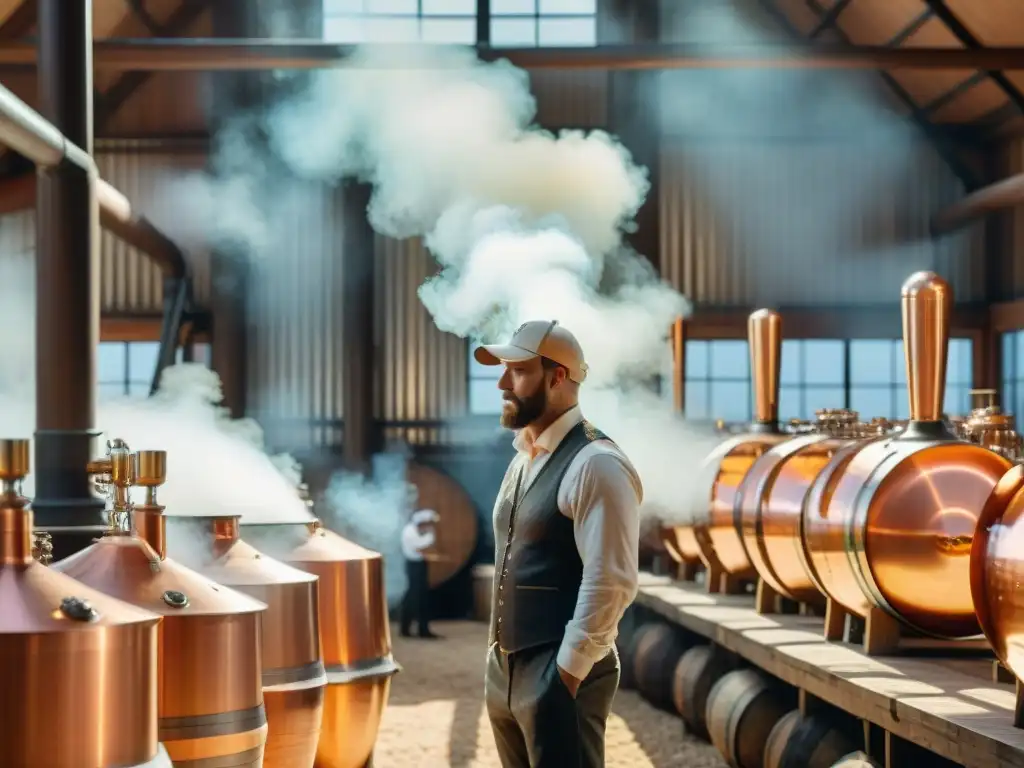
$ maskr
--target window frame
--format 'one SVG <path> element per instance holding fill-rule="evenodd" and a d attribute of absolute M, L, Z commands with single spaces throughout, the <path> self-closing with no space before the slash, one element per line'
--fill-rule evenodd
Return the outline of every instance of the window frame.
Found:
<path fill-rule="evenodd" d="M 474 30 L 469 40 L 440 40 L 426 44 L 453 45 L 478 45 L 481 41 L 480 2 L 472 2 L 472 10 L 464 13 L 448 13 L 432 12 L 424 8 L 425 0 L 415 0 L 415 11 L 392 12 L 365 10 L 372 0 L 359 0 L 363 10 L 338 13 L 330 11 L 324 1 L 324 38 L 342 44 L 353 44 L 376 41 L 357 40 L 328 34 L 328 24 L 347 21 L 358 22 L 368 21 L 386 24 L 387 22 L 404 23 L 415 21 L 417 30 L 415 42 L 424 43 L 424 22 L 438 21 L 443 22 L 450 21 L 469 22 Z M 412 42 L 402 38 L 398 42 Z"/>

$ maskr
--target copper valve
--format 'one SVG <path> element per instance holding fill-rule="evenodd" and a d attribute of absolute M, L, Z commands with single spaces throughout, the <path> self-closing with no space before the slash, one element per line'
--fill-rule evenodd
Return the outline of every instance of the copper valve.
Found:
<path fill-rule="evenodd" d="M 167 452 L 160 450 L 146 450 L 135 453 L 135 485 L 146 489 L 144 503 L 135 505 L 133 509 L 132 522 L 136 535 L 152 549 L 151 567 L 158 568 L 160 562 L 166 558 L 166 520 L 163 513 L 165 508 L 157 502 L 157 489 L 166 481 L 167 469 Z"/>
<path fill-rule="evenodd" d="M 100 490 L 111 499 L 111 507 L 108 517 L 110 529 L 108 533 L 115 535 L 126 535 L 130 533 L 132 505 L 130 498 L 130 489 L 134 485 L 137 472 L 137 459 L 123 440 L 115 438 L 107 443 L 107 457 L 88 462 L 87 472 L 95 477 L 95 482 Z"/>
<path fill-rule="evenodd" d="M 24 439 L 1 439 L 0 444 L 0 562 L 13 565 L 19 565 L 31 562 L 33 558 L 32 533 L 32 516 L 28 506 L 28 500 L 22 497 L 18 491 L 20 483 L 28 473 L 30 468 L 29 451 L 29 441 Z"/>

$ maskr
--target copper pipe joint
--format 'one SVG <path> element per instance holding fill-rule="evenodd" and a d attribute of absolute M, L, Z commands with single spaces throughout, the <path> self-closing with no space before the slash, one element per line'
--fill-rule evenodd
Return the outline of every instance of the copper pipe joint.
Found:
<path fill-rule="evenodd" d="M 950 317 L 953 299 L 951 286 L 943 279 L 929 270 L 912 274 L 902 286 L 901 297 L 904 342 L 910 417 L 912 421 L 936 422 L 942 420 L 946 378 Z"/>
<path fill-rule="evenodd" d="M 0 444 L 0 482 L 7 483 L 14 483 L 28 475 L 30 470 L 30 444 L 28 439 L 1 439 Z"/>
<path fill-rule="evenodd" d="M 213 549 L 215 557 L 219 557 L 227 553 L 240 539 L 240 515 L 224 515 L 211 518 L 211 529 L 213 537 Z"/>
<path fill-rule="evenodd" d="M 748 321 L 748 338 L 754 400 L 754 421 L 761 424 L 775 424 L 778 420 L 778 411 L 781 359 L 782 323 L 780 314 L 770 309 L 760 309 L 750 315 Z"/>

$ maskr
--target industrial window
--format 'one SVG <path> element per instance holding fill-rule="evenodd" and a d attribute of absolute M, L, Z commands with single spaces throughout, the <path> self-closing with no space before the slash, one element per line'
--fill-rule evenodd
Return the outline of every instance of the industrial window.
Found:
<path fill-rule="evenodd" d="M 159 343 L 154 341 L 111 341 L 99 343 L 97 358 L 97 373 L 98 395 L 100 399 L 125 396 L 134 397 L 145 397 L 149 395 L 150 389 L 159 351 Z M 194 361 L 209 365 L 209 345 L 197 343 L 194 347 Z M 179 348 L 177 358 L 178 363 L 183 360 L 183 352 Z"/>
<path fill-rule="evenodd" d="M 816 339 L 801 340 L 784 340 L 782 344 L 782 365 L 780 374 L 779 417 L 787 421 L 792 419 L 811 420 L 819 409 L 844 407 L 846 400 L 846 346 L 844 340 Z"/>
<path fill-rule="evenodd" d="M 497 47 L 584 47 L 595 46 L 597 42 L 597 0 L 490 0 L 490 45 Z"/>
<path fill-rule="evenodd" d="M 497 383 L 504 370 L 504 366 L 484 366 L 477 362 L 473 355 L 473 351 L 477 344 L 473 342 L 467 346 L 468 360 L 468 405 L 469 413 L 473 415 L 496 415 L 501 413 L 502 405 L 502 393 L 498 388 Z"/>
<path fill-rule="evenodd" d="M 1001 389 L 1000 401 L 1003 408 L 1008 412 L 1016 414 L 1024 414 L 1024 331 L 1015 331 L 1002 334 Z"/>
<path fill-rule="evenodd" d="M 471 45 L 477 43 L 477 0 L 324 0 L 324 36 L 327 41 L 346 44 L 373 43 L 422 43 Z"/>
<path fill-rule="evenodd" d="M 880 417 L 903 419 L 910 417 L 906 380 L 906 368 L 902 340 L 882 339 L 858 339 L 849 341 L 850 392 L 849 407 L 859 412 L 863 418 Z M 971 339 L 955 338 L 949 342 L 944 410 L 949 414 L 963 414 L 969 410 L 969 391 L 973 383 L 972 346 Z"/>
<path fill-rule="evenodd" d="M 781 419 L 813 419 L 816 409 L 844 407 L 857 411 L 865 420 L 873 417 L 908 418 L 908 401 L 902 340 L 889 339 L 861 339 L 851 340 L 807 339 L 783 341 L 779 415 Z M 748 342 L 739 340 L 692 340 L 686 343 L 685 386 L 685 405 L 687 418 L 745 421 L 753 417 Z M 965 413 L 969 408 L 969 391 L 972 386 L 972 341 L 964 337 L 950 340 L 947 370 L 945 410 L 950 414 Z M 1024 342 L 1023 338 L 1019 344 L 1024 362 Z M 1018 394 L 1024 400 L 1023 381 Z"/>

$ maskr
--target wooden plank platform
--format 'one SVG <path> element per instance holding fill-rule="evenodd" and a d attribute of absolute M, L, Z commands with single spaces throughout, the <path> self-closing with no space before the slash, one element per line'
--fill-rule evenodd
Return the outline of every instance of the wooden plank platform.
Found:
<path fill-rule="evenodd" d="M 892 734 L 969 768 L 1024 767 L 1024 731 L 1011 726 L 1016 698 L 1014 685 L 991 683 L 991 660 L 976 658 L 869 657 L 854 646 L 823 640 L 823 618 L 791 615 L 760 615 L 753 610 L 753 596 L 707 594 L 700 585 L 642 573 L 636 603 L 697 634 L 707 638 L 780 679 L 856 717 L 870 721 Z"/>

